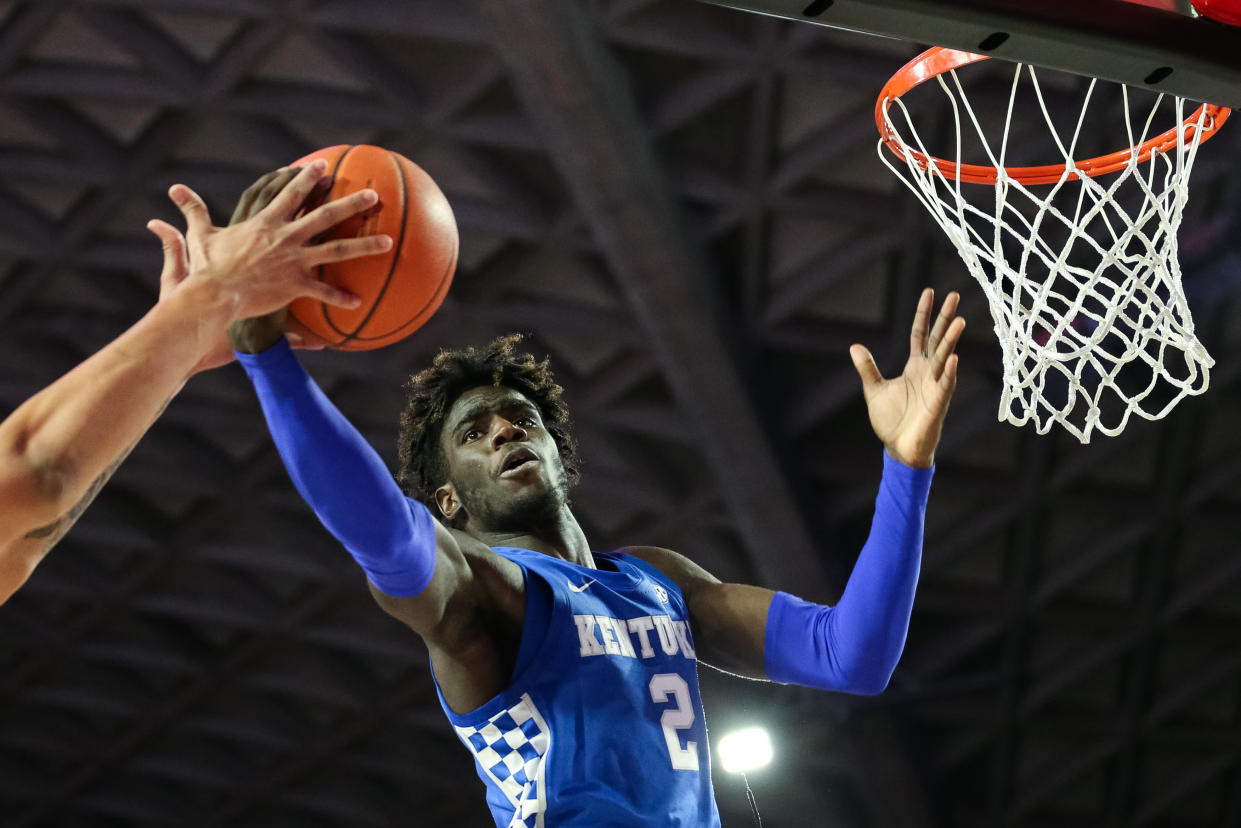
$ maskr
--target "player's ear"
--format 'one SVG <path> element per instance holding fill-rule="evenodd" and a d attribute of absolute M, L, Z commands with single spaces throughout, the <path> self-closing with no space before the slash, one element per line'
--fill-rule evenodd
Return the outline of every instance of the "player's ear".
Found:
<path fill-rule="evenodd" d="M 435 490 L 434 497 L 437 506 L 444 518 L 451 522 L 461 509 L 461 503 L 452 483 L 446 483 Z"/>

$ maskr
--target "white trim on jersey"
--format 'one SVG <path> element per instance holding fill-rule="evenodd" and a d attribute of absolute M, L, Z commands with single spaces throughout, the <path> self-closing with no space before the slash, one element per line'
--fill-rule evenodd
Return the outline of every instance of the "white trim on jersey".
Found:
<path fill-rule="evenodd" d="M 551 739 L 550 728 L 528 694 L 523 693 L 518 703 L 494 715 L 481 727 L 453 727 L 458 736 L 474 756 L 478 764 L 514 807 L 514 812 L 508 828 L 543 828 L 546 805 L 545 767 Z"/>

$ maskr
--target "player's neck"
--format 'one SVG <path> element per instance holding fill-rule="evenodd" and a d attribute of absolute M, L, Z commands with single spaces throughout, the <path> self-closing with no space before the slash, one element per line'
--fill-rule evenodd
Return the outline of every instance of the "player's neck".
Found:
<path fill-rule="evenodd" d="M 567 505 L 563 505 L 545 524 L 520 530 L 495 530 L 472 526 L 467 527 L 468 533 L 489 546 L 504 546 L 528 549 L 591 568 L 595 566 L 585 534 Z"/>

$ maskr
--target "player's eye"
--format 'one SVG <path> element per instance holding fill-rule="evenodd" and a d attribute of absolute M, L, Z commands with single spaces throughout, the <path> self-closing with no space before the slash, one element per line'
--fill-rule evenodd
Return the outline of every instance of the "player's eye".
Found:
<path fill-rule="evenodd" d="M 481 432 L 476 429 L 471 429 L 463 434 L 462 441 L 465 442 L 469 442 L 481 436 Z"/>
<path fill-rule="evenodd" d="M 524 416 L 516 420 L 515 424 L 524 428 L 532 428 L 537 426 L 537 421 L 532 417 L 528 416 Z"/>

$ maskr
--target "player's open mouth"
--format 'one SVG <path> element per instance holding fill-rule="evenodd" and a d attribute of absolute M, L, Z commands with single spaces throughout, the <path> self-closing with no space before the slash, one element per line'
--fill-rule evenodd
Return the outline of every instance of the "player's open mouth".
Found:
<path fill-rule="evenodd" d="M 531 450 L 526 448 L 520 448 L 515 450 L 505 459 L 500 476 L 502 478 L 512 477 L 534 468 L 539 462 L 538 456 Z"/>

